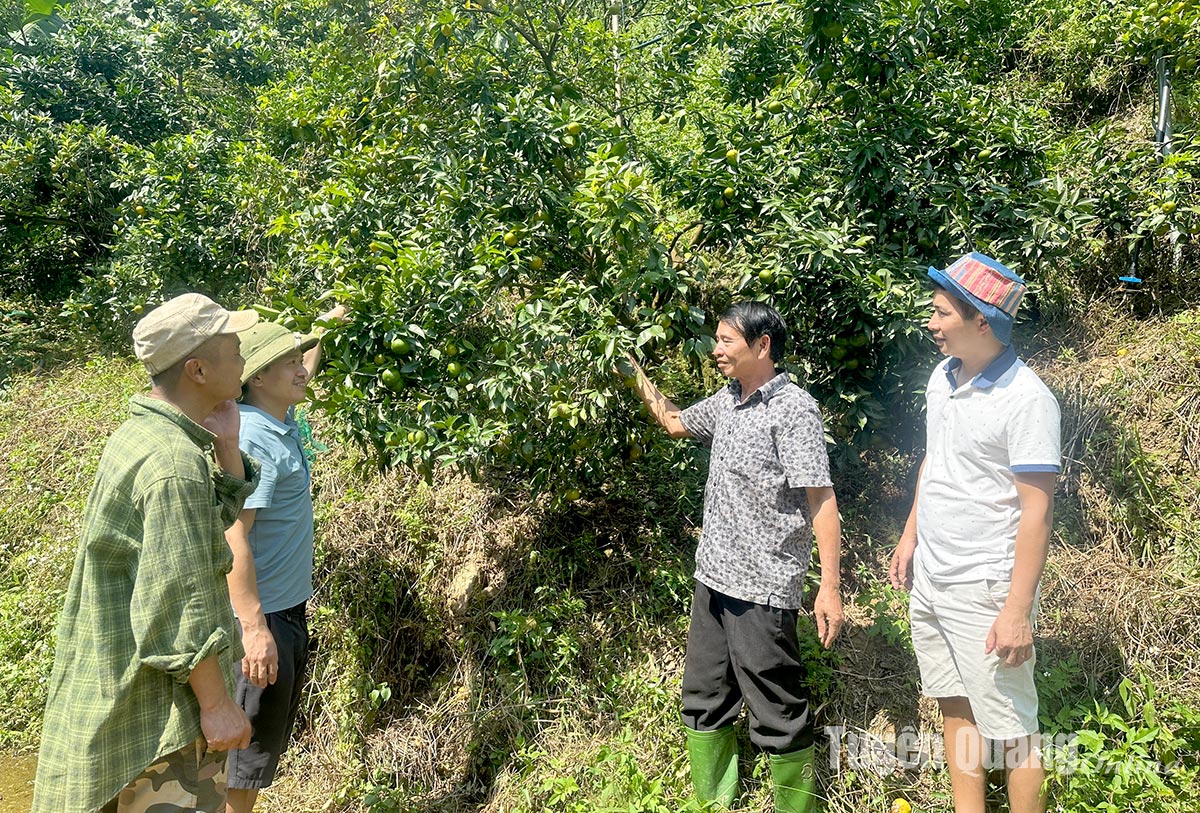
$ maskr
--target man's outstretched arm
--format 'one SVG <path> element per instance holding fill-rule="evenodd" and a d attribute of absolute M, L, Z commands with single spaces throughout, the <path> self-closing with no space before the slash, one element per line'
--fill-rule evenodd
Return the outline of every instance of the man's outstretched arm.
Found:
<path fill-rule="evenodd" d="M 315 319 L 312 334 L 320 337 L 324 333 L 326 324 L 346 321 L 347 308 L 340 304 Z M 303 364 L 310 377 L 314 377 L 320 365 L 322 354 L 321 342 L 319 342 L 303 354 Z"/>
<path fill-rule="evenodd" d="M 686 438 L 693 436 L 685 427 L 680 420 L 681 409 L 666 397 L 650 380 L 640 365 L 632 355 L 627 354 L 627 360 L 633 366 L 635 387 L 643 402 L 654 419 L 672 438 Z"/>

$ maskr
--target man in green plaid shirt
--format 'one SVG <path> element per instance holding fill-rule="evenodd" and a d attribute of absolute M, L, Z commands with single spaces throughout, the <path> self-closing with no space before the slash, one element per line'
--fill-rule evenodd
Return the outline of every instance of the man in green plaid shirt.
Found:
<path fill-rule="evenodd" d="M 55 663 L 50 683 L 33 807 L 34 813 L 127 813 L 219 810 L 224 806 L 224 752 L 248 744 L 251 726 L 232 696 L 234 671 L 242 656 L 225 577 L 233 562 L 224 534 L 258 483 L 258 465 L 238 450 L 239 415 L 236 403 L 243 364 L 237 335 L 258 320 L 254 311 L 230 312 L 199 294 L 184 294 L 146 315 L 134 331 L 135 352 L 152 377 L 152 392 L 132 398 L 130 418 L 108 440 L 85 511 L 79 547 L 60 622 Z"/>

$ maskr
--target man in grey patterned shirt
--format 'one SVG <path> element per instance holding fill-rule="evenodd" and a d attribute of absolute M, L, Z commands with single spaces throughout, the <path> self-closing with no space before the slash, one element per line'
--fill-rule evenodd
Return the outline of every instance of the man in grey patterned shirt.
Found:
<path fill-rule="evenodd" d="M 762 303 L 744 302 L 733 305 L 719 320 L 714 358 L 731 384 L 684 411 L 662 395 L 633 358 L 638 392 L 656 421 L 673 437 L 691 437 L 711 448 L 701 540 L 696 555 L 696 581 L 683 682 L 683 714 L 696 797 L 731 807 L 738 798 L 737 747 L 733 726 L 744 703 L 748 706 L 751 742 L 769 753 L 777 813 L 807 813 L 816 809 L 814 729 L 796 631 L 814 535 L 823 575 L 813 609 L 821 643 L 830 647 L 843 621 L 840 593 L 840 519 L 830 476 L 821 415 L 814 399 L 775 367 L 783 355 L 787 329 L 778 312 Z"/>

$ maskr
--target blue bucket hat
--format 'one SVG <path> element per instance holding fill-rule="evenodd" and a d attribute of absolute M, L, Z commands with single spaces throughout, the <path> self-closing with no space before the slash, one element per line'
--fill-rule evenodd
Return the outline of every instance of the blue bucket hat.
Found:
<path fill-rule="evenodd" d="M 1012 328 L 1020 302 L 1027 288 L 1023 279 L 1010 269 L 998 261 L 981 253 L 973 252 L 962 257 L 942 271 L 930 266 L 927 273 L 933 281 L 955 296 L 972 304 L 986 319 L 994 335 L 1005 346 L 1011 344 Z"/>

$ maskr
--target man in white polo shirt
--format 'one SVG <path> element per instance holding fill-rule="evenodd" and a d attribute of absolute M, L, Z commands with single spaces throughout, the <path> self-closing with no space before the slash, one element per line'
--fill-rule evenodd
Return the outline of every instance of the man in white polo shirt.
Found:
<path fill-rule="evenodd" d="M 1012 813 L 1041 813 L 1045 808 L 1035 686 L 1033 631 L 1039 581 L 1045 564 L 1052 523 L 1055 480 L 1060 467 L 1059 409 L 1055 397 L 1010 347 L 1012 324 L 1026 285 L 1017 275 L 993 258 L 972 252 L 942 271 L 928 269 L 935 286 L 933 311 L 927 325 L 938 348 L 948 358 L 934 370 L 927 388 L 927 446 L 913 506 L 891 562 L 889 578 L 897 589 L 911 589 L 910 612 L 913 642 L 920 668 L 923 694 L 938 699 L 944 719 L 944 738 L 956 813 L 982 813 L 985 809 L 985 756 L 994 750 L 1003 754 Z"/>

